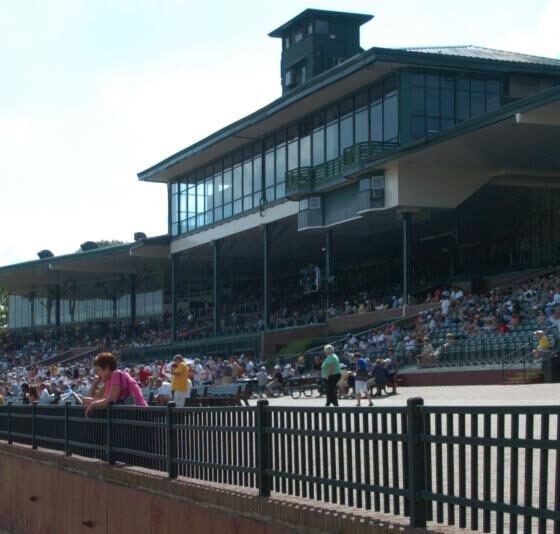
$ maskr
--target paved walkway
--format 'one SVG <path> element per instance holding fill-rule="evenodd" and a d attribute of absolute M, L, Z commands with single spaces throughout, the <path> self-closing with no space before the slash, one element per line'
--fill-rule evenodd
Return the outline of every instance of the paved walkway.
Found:
<path fill-rule="evenodd" d="M 469 386 L 442 386 L 420 387 L 399 387 L 397 395 L 389 395 L 373 399 L 376 406 L 399 406 L 406 405 L 407 399 L 413 397 L 422 397 L 426 405 L 450 405 L 457 406 L 464 405 L 468 406 L 477 405 L 517 405 L 521 406 L 532 405 L 560 405 L 560 383 L 554 384 L 501 385 Z M 303 397 L 296 399 L 286 396 L 268 399 L 271 405 L 323 406 L 325 402 L 325 396 L 319 397 L 315 391 L 312 398 Z M 339 406 L 354 406 L 357 402 L 352 399 L 340 399 Z M 251 405 L 256 401 L 252 400 Z M 363 402 L 364 406 L 368 402 Z"/>

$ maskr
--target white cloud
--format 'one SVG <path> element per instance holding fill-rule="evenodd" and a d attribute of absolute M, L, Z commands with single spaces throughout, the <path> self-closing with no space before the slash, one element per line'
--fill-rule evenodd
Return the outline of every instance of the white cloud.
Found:
<path fill-rule="evenodd" d="M 495 48 L 509 50 L 534 55 L 547 57 L 560 58 L 560 39 L 558 31 L 560 20 L 560 0 L 550 0 L 546 6 L 538 16 L 537 21 L 534 31 L 528 31 L 518 30 L 505 33 L 497 38 L 492 42 L 491 46 Z"/>

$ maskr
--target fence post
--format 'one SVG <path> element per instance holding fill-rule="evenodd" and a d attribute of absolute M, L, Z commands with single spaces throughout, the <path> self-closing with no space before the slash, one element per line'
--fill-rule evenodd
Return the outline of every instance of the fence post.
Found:
<path fill-rule="evenodd" d="M 271 492 L 272 478 L 266 471 L 272 468 L 271 462 L 272 454 L 272 435 L 265 430 L 271 426 L 271 420 L 270 413 L 266 411 L 269 404 L 267 400 L 258 400 L 256 410 L 256 437 L 257 459 L 257 486 L 259 490 L 259 496 L 264 497 L 269 497 Z"/>
<path fill-rule="evenodd" d="M 408 462 L 409 482 L 408 493 L 410 517 L 410 525 L 414 527 L 426 527 L 427 513 L 427 502 L 421 497 L 421 492 L 426 489 L 426 475 L 425 450 L 426 444 L 421 440 L 421 436 L 425 431 L 424 419 L 419 409 L 424 403 L 423 398 L 409 398 L 407 402 L 408 435 L 407 439 L 408 443 Z"/>
<path fill-rule="evenodd" d="M 70 456 L 71 452 L 69 442 L 69 410 L 70 402 L 65 402 L 64 411 L 64 452 L 66 456 Z"/>
<path fill-rule="evenodd" d="M 109 402 L 107 406 L 106 421 L 106 460 L 110 465 L 114 465 L 115 463 L 112 452 L 112 408 L 113 402 Z"/>
<path fill-rule="evenodd" d="M 166 420 L 167 442 L 167 466 L 169 478 L 177 478 L 177 465 L 175 461 L 176 457 L 176 434 L 173 423 L 174 423 L 174 409 L 176 405 L 175 402 L 168 402 L 166 410 Z"/>
<path fill-rule="evenodd" d="M 13 443 L 12 436 L 12 413 L 11 415 L 12 409 L 12 403 L 8 401 L 8 421 L 7 436 L 7 440 L 8 444 L 12 444 Z"/>
<path fill-rule="evenodd" d="M 38 402 L 34 401 L 31 406 L 31 441 L 32 449 L 37 449 L 36 434 L 36 413 L 37 403 Z"/>

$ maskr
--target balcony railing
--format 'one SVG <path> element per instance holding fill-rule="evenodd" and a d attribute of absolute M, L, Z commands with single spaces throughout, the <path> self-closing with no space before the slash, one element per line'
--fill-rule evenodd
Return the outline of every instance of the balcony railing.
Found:
<path fill-rule="evenodd" d="M 345 149 L 342 154 L 337 158 L 313 167 L 300 167 L 287 172 L 286 195 L 292 199 L 297 199 L 314 192 L 320 191 L 329 186 L 341 178 L 352 168 L 376 159 L 381 155 L 395 149 L 399 146 L 397 142 L 366 142 L 355 144 Z"/>

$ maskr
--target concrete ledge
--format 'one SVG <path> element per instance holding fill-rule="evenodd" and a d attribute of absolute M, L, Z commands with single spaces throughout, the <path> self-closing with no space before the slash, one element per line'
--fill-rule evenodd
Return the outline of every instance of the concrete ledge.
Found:
<path fill-rule="evenodd" d="M 197 521 L 188 524 L 188 534 L 232 533 L 247 534 L 317 534 L 322 533 L 359 534 L 428 532 L 407 527 L 407 519 L 333 505 L 323 504 L 292 497 L 259 498 L 254 490 L 232 489 L 222 485 L 185 479 L 169 480 L 165 474 L 134 467 L 110 466 L 99 461 L 76 457 L 67 457 L 55 452 L 30 449 L 25 446 L 0 443 L 0 528 L 11 533 L 24 534 L 37 532 L 59 534 L 83 532 L 113 533 L 182 532 L 185 527 L 185 517 L 196 517 Z M 137 520 L 115 519 L 117 513 Z M 138 523 L 138 515 L 144 519 L 144 529 Z M 32 517 L 26 517 L 29 509 Z M 444 532 L 438 529 L 431 532 Z"/>

